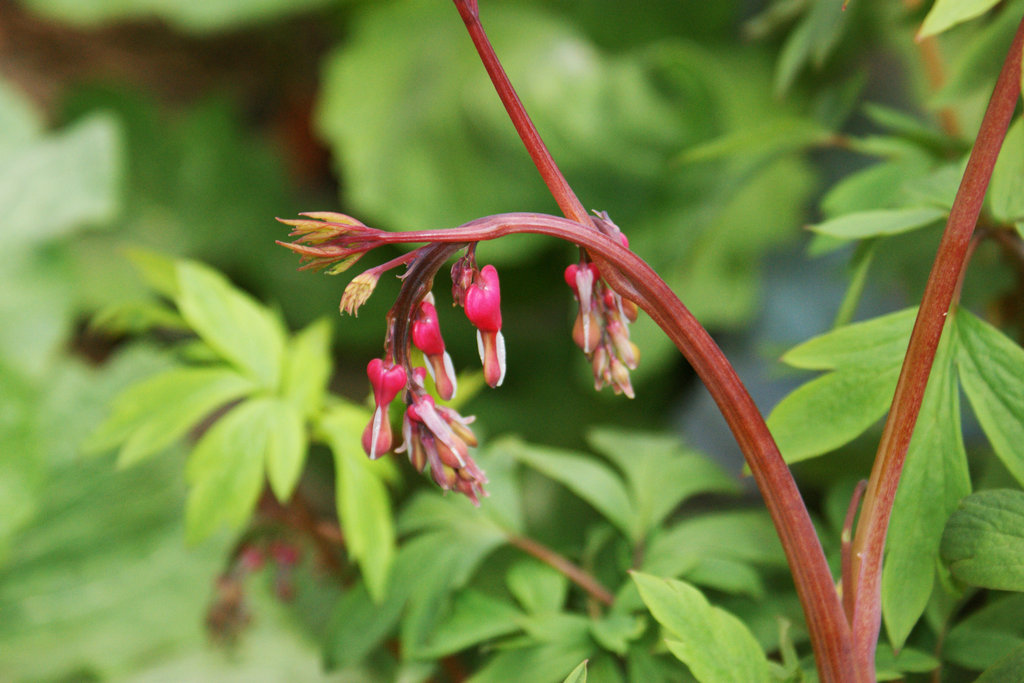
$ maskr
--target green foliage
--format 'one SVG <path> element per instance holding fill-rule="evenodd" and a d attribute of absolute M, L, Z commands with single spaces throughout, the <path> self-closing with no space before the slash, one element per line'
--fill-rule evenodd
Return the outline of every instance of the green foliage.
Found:
<path fill-rule="evenodd" d="M 957 509 L 949 518 L 942 537 L 941 555 L 954 577 L 970 585 L 1000 590 L 1024 592 L 1024 567 L 1018 561 L 1024 551 L 1024 492 L 1016 490 L 989 490 L 979 492 L 963 499 Z"/>

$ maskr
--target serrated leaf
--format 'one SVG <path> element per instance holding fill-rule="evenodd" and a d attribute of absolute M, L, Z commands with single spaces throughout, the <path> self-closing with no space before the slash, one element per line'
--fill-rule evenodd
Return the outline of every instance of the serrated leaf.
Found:
<path fill-rule="evenodd" d="M 530 613 L 555 612 L 559 611 L 564 607 L 568 589 L 568 580 L 565 575 L 549 566 L 536 560 L 529 559 L 515 563 L 506 574 L 506 582 L 510 591 L 525 610 Z"/>
<path fill-rule="evenodd" d="M 57 237 L 85 224 L 99 223 L 113 218 L 119 204 L 118 185 L 121 170 L 120 147 L 120 130 L 115 120 L 109 115 L 99 113 L 53 136 L 33 140 L 0 157 L 0 205 L 4 212 L 4 219 L 0 227 L 0 244 L 5 249 L 37 243 Z"/>
<path fill-rule="evenodd" d="M 844 239 L 861 239 L 903 233 L 930 225 L 945 219 L 948 211 L 933 207 L 916 207 L 912 208 L 884 209 L 865 211 L 843 215 L 808 227 L 816 233 Z"/>
<path fill-rule="evenodd" d="M 204 342 L 239 369 L 260 381 L 262 387 L 276 389 L 280 380 L 283 352 L 285 343 L 284 332 L 279 321 L 270 311 L 236 288 L 221 274 L 196 262 L 183 261 L 176 266 L 179 293 L 176 301 L 183 316 Z"/>
<path fill-rule="evenodd" d="M 234 369 L 222 367 L 175 368 L 156 375 L 129 388 L 114 400 L 111 414 L 88 439 L 84 447 L 89 452 L 99 452 L 121 444 L 118 466 L 128 466 L 163 449 L 182 437 L 203 418 L 222 405 L 253 392 L 258 387 L 252 380 L 239 374 Z"/>
<path fill-rule="evenodd" d="M 366 410 L 345 404 L 335 404 L 322 419 L 319 426 L 331 448 L 335 458 L 337 509 L 349 552 L 359 563 L 368 591 L 375 601 L 383 600 L 395 552 L 395 532 L 390 499 L 381 477 L 381 471 L 387 461 L 370 461 L 362 450 L 361 434 L 370 417 Z"/>
<path fill-rule="evenodd" d="M 764 651 L 744 624 L 732 614 L 710 604 L 700 591 L 686 583 L 672 579 L 665 579 L 633 571 L 632 576 L 643 600 L 653 616 L 668 632 L 666 643 L 673 654 L 687 665 L 695 677 L 703 683 L 731 683 L 736 681 L 765 682 L 772 680 Z"/>
<path fill-rule="evenodd" d="M 957 510 L 949 517 L 941 542 L 941 555 L 954 577 L 968 584 L 996 590 L 1024 591 L 1024 492 L 1017 490 L 987 490 L 970 495 L 962 500 Z"/>
<path fill-rule="evenodd" d="M 999 0 L 937 0 L 926 16 L 917 35 L 918 40 L 941 33 L 958 24 L 981 15 L 997 4 Z"/>
<path fill-rule="evenodd" d="M 203 541 L 222 526 L 235 530 L 248 519 L 263 487 L 265 459 L 276 402 L 268 398 L 255 398 L 241 403 L 216 422 L 199 441 L 189 458 L 186 468 L 186 476 L 190 486 L 186 509 L 186 538 L 192 544 Z"/>
<path fill-rule="evenodd" d="M 1024 486 L 1024 376 L 1020 373 L 1024 365 L 1024 350 L 997 329 L 962 309 L 957 315 L 958 347 L 957 360 L 961 385 L 975 414 L 996 454 L 1016 480 Z"/>
<path fill-rule="evenodd" d="M 326 319 L 320 319 L 293 336 L 287 345 L 282 383 L 282 396 L 296 406 L 304 417 L 312 417 L 319 409 L 323 401 L 332 367 L 330 353 L 331 327 Z"/>
<path fill-rule="evenodd" d="M 266 456 L 267 477 L 274 495 L 283 503 L 289 500 L 302 472 L 308 446 L 308 440 L 304 420 L 296 406 L 281 400 L 275 400 L 275 409 L 269 414 L 268 437 Z"/>
<path fill-rule="evenodd" d="M 993 216 L 1001 222 L 1008 223 L 1024 220 L 1024 117 L 1018 116 L 1007 132 L 991 177 L 989 189 L 989 198 Z"/>
<path fill-rule="evenodd" d="M 635 512 L 623 482 L 616 473 L 593 457 L 573 452 L 553 449 L 518 442 L 510 449 L 516 459 L 560 483 L 591 505 L 622 531 L 626 535 L 634 540 L 635 528 L 634 520 Z"/>
<path fill-rule="evenodd" d="M 882 608 L 889 639 L 895 649 L 901 648 L 914 625 L 925 609 L 933 589 L 942 533 L 946 520 L 962 498 L 970 493 L 971 485 L 960 422 L 959 394 L 953 364 L 956 344 L 955 319 L 950 319 L 947 324 L 938 348 L 916 426 L 907 454 L 889 525 L 882 579 Z"/>
<path fill-rule="evenodd" d="M 602 429 L 588 431 L 587 438 L 592 447 L 612 460 L 626 477 L 631 498 L 635 503 L 637 511 L 635 535 L 640 537 L 656 526 L 675 508 L 691 496 L 702 493 L 739 493 L 738 483 L 710 459 L 684 447 L 677 437 L 673 435 L 628 430 Z"/>

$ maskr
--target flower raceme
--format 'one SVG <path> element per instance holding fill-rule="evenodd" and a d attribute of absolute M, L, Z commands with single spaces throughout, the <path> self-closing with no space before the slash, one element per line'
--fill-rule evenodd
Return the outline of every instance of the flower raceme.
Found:
<path fill-rule="evenodd" d="M 371 228 L 347 215 L 322 212 L 302 214 L 302 219 L 279 220 L 292 228 L 293 243 L 278 242 L 299 254 L 306 263 L 301 268 L 326 269 L 331 275 L 345 271 L 367 252 L 388 244 L 423 242 L 427 244 L 357 275 L 344 290 L 339 309 L 354 316 L 373 292 L 383 272 L 404 265 L 401 290 L 386 318 L 384 357 L 371 360 L 366 368 L 374 399 L 374 413 L 362 436 L 363 448 L 372 459 L 392 451 L 405 453 L 420 473 L 429 466 L 430 476 L 441 489 L 462 492 L 476 504 L 485 493 L 486 475 L 473 461 L 469 451 L 478 441 L 468 425 L 474 420 L 437 403 L 424 384 L 429 370 L 437 397 L 448 402 L 457 392 L 456 373 L 441 333 L 432 286 L 435 275 L 447 260 L 465 248 L 466 253 L 455 261 L 451 269 L 453 304 L 461 307 L 475 329 L 486 383 L 493 388 L 502 384 L 506 371 L 506 350 L 502 333 L 501 292 L 498 270 L 492 265 L 476 266 L 475 244 L 516 232 L 545 232 L 580 244 L 595 242 L 594 230 L 628 248 L 625 237 L 603 212 L 595 214 L 594 227 L 532 213 L 490 217 L 448 230 L 394 233 Z M 572 336 L 590 360 L 597 390 L 606 385 L 632 398 L 629 370 L 635 369 L 640 354 L 629 338 L 628 324 L 636 320 L 638 307 L 613 289 L 584 248 L 579 262 L 566 268 L 565 278 L 580 305 Z M 403 398 L 402 444 L 396 449 L 387 408 L 401 394 Z M 508 221 L 510 216 L 532 217 L 533 222 L 557 224 L 550 229 Z M 423 367 L 412 352 L 413 347 L 423 354 Z"/>

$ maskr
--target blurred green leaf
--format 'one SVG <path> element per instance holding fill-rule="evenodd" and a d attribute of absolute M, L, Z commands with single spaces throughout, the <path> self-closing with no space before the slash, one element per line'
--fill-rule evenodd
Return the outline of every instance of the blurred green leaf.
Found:
<path fill-rule="evenodd" d="M 1024 492 L 1016 490 L 988 490 L 975 493 L 960 501 L 959 508 L 948 518 L 941 542 L 941 555 L 954 577 L 968 584 L 997 590 L 1024 591 Z"/>
<path fill-rule="evenodd" d="M 774 81 L 774 89 L 777 94 L 784 94 L 789 90 L 801 70 L 810 63 L 818 69 L 822 66 L 842 36 L 846 23 L 841 0 L 823 0 L 810 4 L 804 16 L 789 35 L 778 59 Z"/>
<path fill-rule="evenodd" d="M 332 360 L 330 354 L 331 327 L 327 319 L 321 318 L 293 336 L 289 341 L 285 355 L 282 385 L 282 397 L 297 407 L 303 416 L 311 417 L 319 410 L 323 401 L 332 369 Z"/>
<path fill-rule="evenodd" d="M 886 643 L 880 643 L 876 652 L 876 673 L 878 680 L 904 680 L 907 673 L 928 673 L 933 671 L 941 665 L 940 661 L 933 655 L 911 648 L 904 648 L 899 650 L 898 654 L 894 654 L 892 649 Z"/>
<path fill-rule="evenodd" d="M 1019 482 L 1024 486 L 1024 455 L 1021 451 L 1021 445 L 1024 441 L 1024 379 L 1020 374 L 1020 368 L 1024 366 L 1024 350 L 995 328 L 965 310 L 960 310 L 957 315 L 958 349 L 957 360 L 961 385 L 981 426 L 998 457 Z"/>
<path fill-rule="evenodd" d="M 111 413 L 89 438 L 85 446 L 87 451 L 100 452 L 120 445 L 119 466 L 129 466 L 165 448 L 181 438 L 201 420 L 217 408 L 254 391 L 257 387 L 253 381 L 225 366 L 208 367 L 177 367 L 149 378 L 127 389 L 113 401 Z"/>
<path fill-rule="evenodd" d="M 418 649 L 419 655 L 423 657 L 438 657 L 454 653 L 486 641 L 515 633 L 521 630 L 522 613 L 507 601 L 492 597 L 470 588 L 459 592 L 454 598 L 451 611 L 447 619 L 437 627 L 429 643 Z"/>
<path fill-rule="evenodd" d="M 303 416 L 295 405 L 278 399 L 275 403 L 275 410 L 268 416 L 266 458 L 266 474 L 271 488 L 278 500 L 284 503 L 290 499 L 302 473 L 308 447 L 308 441 Z"/>
<path fill-rule="evenodd" d="M 556 612 L 564 608 L 568 590 L 568 579 L 560 572 L 545 564 L 533 559 L 528 559 L 515 563 L 506 574 L 506 582 L 510 591 L 527 613 Z"/>
<path fill-rule="evenodd" d="M 632 576 L 646 605 L 654 617 L 667 631 L 666 643 L 673 654 L 687 665 L 696 678 L 703 683 L 730 683 L 736 681 L 771 681 L 768 662 L 762 649 L 745 625 L 733 615 L 708 603 L 707 599 L 695 588 L 681 581 L 634 572 Z"/>
<path fill-rule="evenodd" d="M 625 486 L 618 474 L 592 456 L 517 442 L 511 449 L 516 459 L 560 483 L 581 498 L 589 503 L 630 538 L 635 541 L 636 526 L 634 520 L 636 513 Z"/>
<path fill-rule="evenodd" d="M 955 25 L 974 18 L 983 14 L 997 4 L 998 0 L 936 0 L 930 11 L 926 16 L 917 35 L 919 40 L 945 31 Z"/>
<path fill-rule="evenodd" d="M 584 660 L 566 677 L 563 683 L 586 683 L 587 679 L 587 666 L 588 660 Z"/>
<path fill-rule="evenodd" d="M 568 622 L 562 619 L 561 628 L 552 629 L 551 633 L 558 636 L 552 641 L 505 649 L 487 661 L 485 665 L 467 680 L 472 683 L 510 683 L 527 680 L 542 683 L 558 683 L 582 660 L 593 656 L 595 647 L 587 636 L 586 619 L 578 618 Z"/>
<path fill-rule="evenodd" d="M 1006 223 L 1024 220 L 1024 117 L 1018 116 L 1010 128 L 1005 138 L 991 178 L 989 191 L 992 212 L 995 218 Z"/>
<path fill-rule="evenodd" d="M 186 509 L 187 540 L 194 544 L 206 539 L 223 525 L 233 530 L 238 529 L 250 516 L 263 486 L 266 455 L 274 437 L 271 432 L 280 403 L 272 398 L 254 398 L 245 401 L 232 409 L 215 423 L 199 441 L 188 459 L 186 475 L 190 488 Z"/>
<path fill-rule="evenodd" d="M 223 275 L 199 263 L 183 261 L 177 267 L 179 294 L 177 303 L 186 321 L 211 348 L 241 370 L 259 381 L 265 389 L 276 390 L 280 381 L 285 341 L 282 326 L 278 319 L 259 303 L 233 286 Z"/>
<path fill-rule="evenodd" d="M 1024 611 L 1024 594 L 1011 594 L 1002 596 L 995 596 L 982 608 L 968 615 L 953 626 L 947 635 L 943 650 L 944 659 L 969 669 L 980 670 L 988 668 L 1017 648 L 1024 646 L 1024 622 L 1019 618 Z"/>
<path fill-rule="evenodd" d="M 1000 683 L 1005 681 L 1018 680 L 1024 677 L 1024 642 L 983 672 L 981 676 L 973 683 Z"/>
<path fill-rule="evenodd" d="M 670 435 L 602 427 L 591 430 L 587 438 L 591 446 L 614 462 L 627 480 L 631 499 L 636 502 L 638 527 L 633 532 L 636 537 L 640 537 L 659 524 L 675 508 L 691 496 L 704 493 L 739 493 L 739 484 L 710 459 L 684 447 L 676 436 Z"/>
<path fill-rule="evenodd" d="M 120 158 L 120 131 L 117 123 L 110 115 L 96 114 L 53 136 L 35 139 L 0 154 L 0 206 L 4 207 L 4 220 L 0 228 L 0 244 L 4 249 L 35 244 L 62 236 L 74 229 L 87 224 L 99 224 L 112 218 L 119 206 Z"/>
<path fill-rule="evenodd" d="M 971 492 L 971 484 L 961 429 L 959 395 L 954 366 L 956 347 L 956 319 L 951 317 L 947 322 L 935 359 L 894 502 L 888 533 L 882 579 L 882 608 L 889 639 L 895 649 L 901 648 L 914 625 L 925 609 L 933 589 L 943 529 L 949 516 L 962 498 Z"/>
<path fill-rule="evenodd" d="M 284 17 L 293 13 L 305 12 L 328 5 L 333 0 L 251 0 L 241 3 L 234 0 L 20 0 L 30 9 L 53 19 L 89 27 L 120 21 L 158 18 L 171 23 L 180 29 L 200 33 L 241 28 L 245 25 L 266 22 Z"/>
<path fill-rule="evenodd" d="M 991 90 L 1018 25 L 1024 3 L 1019 0 L 1011 0 L 988 24 L 978 28 L 968 41 L 964 48 L 956 52 L 950 65 L 948 79 L 930 103 L 935 106 L 946 106 L 961 102 L 967 97 Z M 954 5 L 947 0 L 947 5 Z"/>
<path fill-rule="evenodd" d="M 848 214 L 810 226 L 814 232 L 844 239 L 858 239 L 903 233 L 933 224 L 945 218 L 948 212 L 939 209 L 928 207 L 916 207 L 918 208 L 884 209 Z"/>
<path fill-rule="evenodd" d="M 333 405 L 320 420 L 318 429 L 329 444 L 333 453 L 336 471 L 336 498 L 338 513 L 350 555 L 359 563 L 367 590 L 376 603 L 383 601 L 395 552 L 395 533 L 390 498 L 382 480 L 382 472 L 386 471 L 387 461 L 370 461 L 362 450 L 361 434 L 370 417 L 366 410 L 349 404 L 338 403 Z"/>

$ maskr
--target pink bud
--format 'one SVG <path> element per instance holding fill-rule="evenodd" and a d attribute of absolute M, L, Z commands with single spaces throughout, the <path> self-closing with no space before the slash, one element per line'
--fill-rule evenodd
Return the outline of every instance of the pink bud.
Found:
<path fill-rule="evenodd" d="M 500 289 L 497 271 L 492 265 L 486 265 L 479 273 L 473 284 L 467 289 L 464 304 L 467 317 L 473 325 L 482 331 L 496 332 L 501 329 Z"/>
<path fill-rule="evenodd" d="M 390 367 L 385 367 L 383 359 L 375 358 L 368 363 L 367 372 L 373 390 L 376 406 L 381 407 L 387 406 L 406 385 L 406 372 L 402 366 L 394 365 Z"/>
<path fill-rule="evenodd" d="M 390 451 L 392 447 L 393 438 L 390 424 L 382 407 L 378 406 L 374 412 L 374 416 L 364 430 L 362 437 L 362 446 L 370 459 L 376 459 L 381 455 Z"/>

